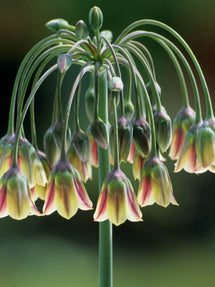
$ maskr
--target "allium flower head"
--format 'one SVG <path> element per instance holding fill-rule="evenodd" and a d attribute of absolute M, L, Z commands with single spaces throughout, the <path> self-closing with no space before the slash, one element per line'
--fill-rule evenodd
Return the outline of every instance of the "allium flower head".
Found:
<path fill-rule="evenodd" d="M 195 111 L 190 107 L 186 107 L 188 108 L 182 108 L 177 114 L 174 120 L 173 125 L 173 136 L 169 154 L 170 158 L 174 160 L 174 159 L 178 159 L 183 145 L 184 143 L 185 136 L 189 129 L 191 127 L 195 120 Z"/>
<path fill-rule="evenodd" d="M 50 175 L 47 194 L 43 210 L 44 215 L 48 215 L 56 211 L 64 218 L 69 219 L 74 216 L 78 209 L 87 210 L 92 209 L 92 203 L 89 198 L 84 186 L 82 182 L 79 174 L 75 168 L 66 160 L 59 160 L 51 172 Z"/>
<path fill-rule="evenodd" d="M 101 192 L 98 201 L 95 213 L 94 214 L 94 221 L 103 221 L 108 219 L 114 224 L 118 226 L 127 220 L 134 221 L 141 221 L 142 215 L 137 202 L 136 196 L 133 190 L 131 183 L 125 175 L 121 170 L 117 169 L 109 173 L 102 186 Z"/>
<path fill-rule="evenodd" d="M 175 205 L 178 205 L 173 195 L 172 187 L 167 168 L 165 166 L 162 162 L 158 157 L 154 156 L 155 157 L 151 157 L 146 161 L 142 170 L 141 180 L 139 186 L 137 199 L 138 198 L 139 205 L 144 206 L 151 205 L 155 203 L 161 206 L 166 207 L 171 203 Z"/>
<path fill-rule="evenodd" d="M 28 184 L 28 180 L 26 176 L 22 172 L 19 167 L 11 167 L 2 177 L 0 181 L 0 217 L 4 217 L 8 215 L 15 219 L 20 220 L 25 218 L 31 214 L 40 215 L 40 214 L 33 202 L 31 198 L 30 192 L 30 188 Z"/>

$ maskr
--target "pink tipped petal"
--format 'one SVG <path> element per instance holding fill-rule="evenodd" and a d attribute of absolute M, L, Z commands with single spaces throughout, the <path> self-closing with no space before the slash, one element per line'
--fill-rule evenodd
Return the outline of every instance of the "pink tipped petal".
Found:
<path fill-rule="evenodd" d="M 75 179 L 74 182 L 74 184 L 75 188 L 79 203 L 79 208 L 83 210 L 87 210 L 92 209 L 92 203 L 85 189 L 85 188 L 81 182 Z"/>
<path fill-rule="evenodd" d="M 55 198 L 55 188 L 54 181 L 51 181 L 48 186 L 48 191 L 46 200 L 44 205 L 43 212 L 44 215 L 49 215 L 55 211 L 56 209 L 54 198 Z"/>
<path fill-rule="evenodd" d="M 99 196 L 98 202 L 96 208 L 94 215 L 94 220 L 97 221 L 103 221 L 107 219 L 107 214 L 106 210 L 107 206 L 107 190 L 105 189 L 103 189 Z"/>
<path fill-rule="evenodd" d="M 7 203 L 6 188 L 4 187 L 2 187 L 0 191 L 0 218 L 4 217 L 8 215 L 7 208 Z"/>
<path fill-rule="evenodd" d="M 144 207 L 143 206 L 151 205 L 155 202 L 152 191 L 152 184 L 151 177 L 149 176 L 144 176 L 142 180 L 139 187 L 138 196 L 138 201 L 140 205 L 140 206 Z"/>
<path fill-rule="evenodd" d="M 131 146 L 130 151 L 128 157 L 128 162 L 132 164 L 134 159 L 135 150 L 135 146 L 133 140 Z"/>
<path fill-rule="evenodd" d="M 127 190 L 127 194 L 128 204 L 127 214 L 128 220 L 133 221 L 142 221 L 142 214 L 138 205 L 136 196 L 133 191 L 131 186 L 128 182 Z"/>
<path fill-rule="evenodd" d="M 180 128 L 178 128 L 174 133 L 169 155 L 170 155 L 171 159 L 178 159 L 180 152 L 184 143 L 184 140 L 185 138 L 183 130 Z"/>

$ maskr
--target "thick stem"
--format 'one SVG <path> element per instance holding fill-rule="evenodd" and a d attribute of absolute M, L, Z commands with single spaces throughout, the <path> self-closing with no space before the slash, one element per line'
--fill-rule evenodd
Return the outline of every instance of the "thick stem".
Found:
<path fill-rule="evenodd" d="M 117 113 L 116 102 L 116 98 L 118 94 L 117 92 L 115 93 L 113 93 L 113 114 L 114 118 L 113 122 L 114 130 L 114 168 L 115 170 L 119 168 L 119 152 L 118 135 L 118 130 Z"/>
<path fill-rule="evenodd" d="M 113 258 L 112 253 L 112 225 L 108 219 L 106 221 L 99 223 L 99 287 L 113 287 L 112 262 Z M 106 125 L 108 125 L 108 100 L 107 81 L 107 77 L 106 72 L 101 72 L 103 73 L 99 73 L 99 96 L 100 94 L 99 103 L 99 108 L 100 116 Z M 102 184 L 105 179 L 110 171 L 109 156 L 109 147 L 105 150 L 100 147 L 98 148 L 99 164 L 99 190 L 101 191 Z"/>

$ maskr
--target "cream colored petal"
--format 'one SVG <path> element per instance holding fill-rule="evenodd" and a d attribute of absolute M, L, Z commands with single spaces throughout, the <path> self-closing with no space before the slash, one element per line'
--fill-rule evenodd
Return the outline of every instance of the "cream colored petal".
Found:
<path fill-rule="evenodd" d="M 142 214 L 138 205 L 137 199 L 132 187 L 132 186 L 129 180 L 127 179 L 126 185 L 127 201 L 127 219 L 134 222 L 135 221 L 142 221 Z"/>
<path fill-rule="evenodd" d="M 96 208 L 94 215 L 94 217 L 93 215 L 95 221 L 99 221 L 99 222 L 107 220 L 107 214 L 106 210 L 107 206 L 107 189 L 103 189 L 100 194 L 98 200 Z"/>

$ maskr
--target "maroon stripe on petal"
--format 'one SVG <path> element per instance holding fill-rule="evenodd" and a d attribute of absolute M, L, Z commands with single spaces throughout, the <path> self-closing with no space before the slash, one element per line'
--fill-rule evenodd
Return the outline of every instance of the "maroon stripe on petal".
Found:
<path fill-rule="evenodd" d="M 144 178 L 142 184 L 142 190 L 141 203 L 139 204 L 144 205 L 145 202 L 150 195 L 150 194 L 152 190 L 152 185 L 151 178 L 152 177 L 148 176 Z"/>
<path fill-rule="evenodd" d="M 96 209 L 96 213 L 95 213 L 96 215 L 94 219 L 97 220 L 103 215 L 106 210 L 107 204 L 107 190 L 105 189 L 100 193 L 99 200 L 99 204 L 98 204 Z"/>
<path fill-rule="evenodd" d="M 6 216 L 7 210 L 6 212 L 7 206 L 7 201 L 6 192 L 6 188 L 4 187 L 2 187 L 0 191 L 0 217 L 2 217 Z"/>
<path fill-rule="evenodd" d="M 45 203 L 44 208 L 44 212 L 42 213 L 47 214 L 49 214 L 49 211 L 51 214 L 54 202 L 55 192 L 55 186 L 54 181 L 50 181 L 52 182 L 49 185 L 49 189 Z"/>
<path fill-rule="evenodd" d="M 135 196 L 133 192 L 128 188 L 127 189 L 127 195 L 129 207 L 130 207 L 134 215 L 139 219 L 141 219 L 141 217 L 140 213 L 139 208 L 135 200 Z"/>
<path fill-rule="evenodd" d="M 82 185 L 79 181 L 75 180 L 74 179 L 74 183 L 77 194 L 79 201 L 80 199 L 82 203 L 86 205 L 87 208 L 91 209 L 93 207 L 90 204 L 90 203 L 86 195 L 86 192 Z"/>

